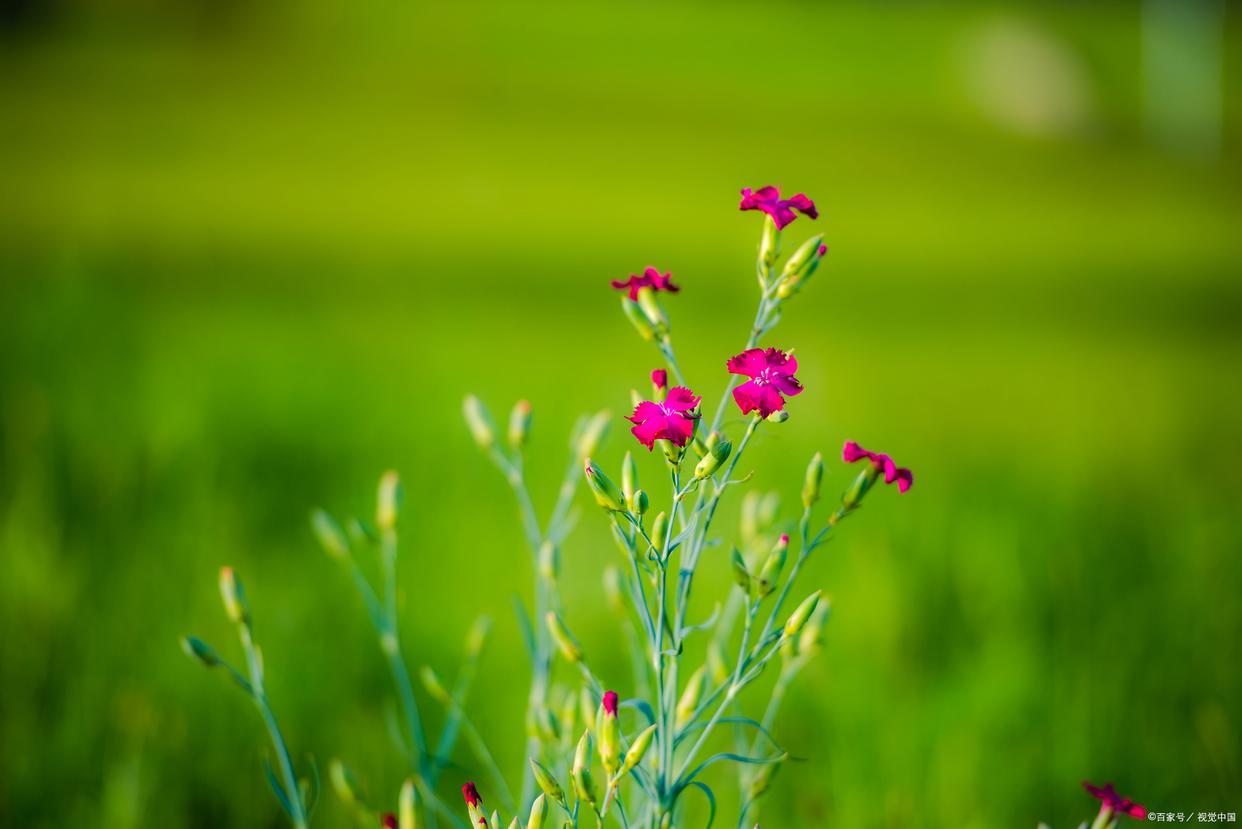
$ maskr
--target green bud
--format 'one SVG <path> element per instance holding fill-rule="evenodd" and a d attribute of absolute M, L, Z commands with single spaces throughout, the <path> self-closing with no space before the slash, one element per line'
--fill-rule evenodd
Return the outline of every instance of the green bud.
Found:
<path fill-rule="evenodd" d="M 526 829 L 543 829 L 547 816 L 548 812 L 545 795 L 541 794 L 535 798 L 530 811 Z M 514 822 L 516 826 L 517 821 L 515 817 Z"/>
<path fill-rule="evenodd" d="M 823 629 L 831 612 L 831 606 L 828 598 L 822 598 L 799 636 L 798 645 L 799 653 L 807 653 L 817 651 L 822 641 Z"/>
<path fill-rule="evenodd" d="M 682 460 L 685 454 L 685 447 L 679 446 L 669 440 L 662 439 L 655 441 L 660 447 L 670 468 L 674 468 L 678 466 Z"/>
<path fill-rule="evenodd" d="M 361 805 L 365 803 L 365 797 L 359 784 L 352 771 L 338 759 L 333 759 L 330 764 L 329 771 L 329 777 L 338 796 L 347 803 Z"/>
<path fill-rule="evenodd" d="M 863 498 L 879 478 L 881 471 L 879 467 L 872 463 L 864 461 L 864 467 L 859 473 L 841 500 L 846 512 L 857 509 Z"/>
<path fill-rule="evenodd" d="M 768 422 L 778 424 L 786 422 L 789 419 L 790 415 L 787 409 L 780 409 L 769 414 L 765 419 Z"/>
<path fill-rule="evenodd" d="M 762 766 L 756 774 L 750 785 L 748 794 L 750 800 L 755 800 L 764 794 L 770 786 L 773 778 L 788 755 L 786 754 L 774 762 Z"/>
<path fill-rule="evenodd" d="M 638 766 L 651 744 L 657 728 L 657 724 L 652 724 L 636 736 L 625 755 L 621 769 L 620 774 L 624 775 Z"/>
<path fill-rule="evenodd" d="M 709 449 L 708 454 L 695 466 L 694 477 L 701 480 L 710 477 L 730 456 L 732 448 L 731 442 L 716 433 L 712 434 L 718 438 L 713 441 L 709 439 L 708 445 Z"/>
<path fill-rule="evenodd" d="M 745 561 L 740 551 L 734 546 L 732 553 L 731 560 L 733 577 L 735 582 L 744 592 L 749 593 L 751 586 L 751 577 L 746 565 Z"/>
<path fill-rule="evenodd" d="M 382 531 L 390 531 L 395 529 L 403 496 L 399 477 L 396 472 L 391 470 L 384 473 L 379 482 L 377 499 L 376 525 Z"/>
<path fill-rule="evenodd" d="M 699 667 L 689 678 L 675 709 L 677 727 L 685 725 L 697 709 L 704 686 L 706 675 L 706 665 Z"/>
<path fill-rule="evenodd" d="M 550 610 L 546 615 L 546 621 L 550 635 L 565 659 L 571 663 L 582 662 L 583 654 L 580 647 L 558 614 Z"/>
<path fill-rule="evenodd" d="M 541 546 L 538 555 L 538 564 L 541 576 L 550 581 L 556 579 L 559 573 L 559 551 L 556 545 L 549 541 L 545 541 Z"/>
<path fill-rule="evenodd" d="M 656 338 L 656 330 L 640 306 L 627 296 L 622 296 L 621 301 L 623 311 L 643 340 L 652 341 Z"/>
<path fill-rule="evenodd" d="M 347 534 L 352 544 L 363 546 L 378 543 L 379 537 L 375 529 L 367 522 L 352 516 L 347 523 Z"/>
<path fill-rule="evenodd" d="M 241 583 L 231 567 L 222 567 L 219 576 L 219 587 L 222 599 L 228 618 L 236 624 L 250 626 L 250 612 Z"/>
<path fill-rule="evenodd" d="M 587 457 L 585 461 L 585 472 L 588 484 L 594 495 L 597 504 L 607 510 L 618 512 L 628 512 L 623 494 L 609 478 Z"/>
<path fill-rule="evenodd" d="M 606 410 L 602 410 L 591 417 L 582 431 L 576 447 L 579 457 L 587 459 L 596 453 L 608 431 L 611 420 L 611 413 Z"/>
<path fill-rule="evenodd" d="M 589 767 L 590 747 L 591 743 L 589 731 L 584 733 L 579 742 L 576 750 L 572 770 L 572 777 L 578 797 L 593 807 L 597 804 L 596 792 L 593 779 Z"/>
<path fill-rule="evenodd" d="M 813 457 L 807 467 L 802 495 L 802 502 L 805 508 L 809 508 L 819 499 L 822 479 L 824 472 L 824 464 L 822 454 L 817 452 Z"/>
<path fill-rule="evenodd" d="M 529 761 L 533 771 L 535 780 L 545 795 L 563 806 L 567 805 L 564 791 L 554 775 L 535 758 L 530 758 Z"/>
<path fill-rule="evenodd" d="M 790 616 L 784 627 L 784 636 L 789 637 L 798 635 L 814 611 L 819 601 L 822 591 L 817 590 L 805 599 Z"/>
<path fill-rule="evenodd" d="M 652 523 L 649 535 L 655 547 L 656 552 L 662 559 L 665 554 L 665 541 L 668 535 L 669 525 L 669 517 L 666 512 L 661 511 L 655 518 Z"/>
<path fill-rule="evenodd" d="M 485 451 L 490 450 L 496 442 L 496 427 L 490 413 L 480 399 L 474 395 L 467 395 L 463 402 L 463 414 L 469 429 L 477 445 Z"/>
<path fill-rule="evenodd" d="M 515 816 L 511 821 L 507 828 L 508 829 L 522 829 L 519 819 Z"/>
<path fill-rule="evenodd" d="M 759 257 L 765 270 L 770 270 L 779 257 L 781 236 L 781 231 L 777 229 L 775 224 L 771 217 L 765 217 L 759 249 Z"/>
<path fill-rule="evenodd" d="M 311 527 L 317 539 L 324 551 L 334 558 L 341 559 L 347 558 L 350 553 L 349 542 L 344 532 L 332 516 L 321 508 L 311 512 Z"/>
<path fill-rule="evenodd" d="M 417 804 L 415 781 L 411 778 L 407 778 L 402 785 L 399 796 L 398 819 L 399 829 L 418 829 L 416 808 Z"/>
<path fill-rule="evenodd" d="M 211 668 L 219 664 L 219 657 L 211 647 L 197 637 L 187 636 L 181 638 L 180 642 L 183 652 L 188 656 L 198 661 L 206 667 Z"/>
<path fill-rule="evenodd" d="M 607 775 L 611 777 L 618 771 L 620 764 L 620 742 L 619 719 L 615 714 L 611 715 L 604 712 L 601 705 L 600 711 L 597 715 L 598 748 L 601 761 Z"/>
<path fill-rule="evenodd" d="M 627 502 L 631 502 L 635 492 L 639 490 L 638 479 L 638 473 L 635 460 L 631 451 L 627 451 L 622 462 L 621 485 L 623 493 Z"/>
<path fill-rule="evenodd" d="M 785 264 L 777 291 L 778 297 L 785 299 L 799 291 L 816 270 L 826 250 L 822 243 L 824 234 L 817 234 L 806 241 Z"/>
<path fill-rule="evenodd" d="M 786 560 L 789 543 L 789 535 L 781 534 L 760 571 L 758 591 L 761 597 L 766 597 L 772 591 Z"/>
<path fill-rule="evenodd" d="M 530 403 L 525 400 L 519 400 L 511 411 L 508 430 L 508 440 L 511 448 L 518 450 L 525 446 L 529 435 L 532 417 Z"/>
<path fill-rule="evenodd" d="M 667 316 L 659 303 L 654 290 L 648 286 L 638 290 L 638 303 L 643 314 L 651 325 L 657 336 L 664 337 L 669 333 L 669 322 Z"/>
<path fill-rule="evenodd" d="M 420 670 L 420 678 L 429 695 L 441 703 L 447 705 L 451 704 L 451 696 L 440 680 L 437 674 L 430 666 L 424 665 Z"/>
<path fill-rule="evenodd" d="M 649 499 L 644 490 L 637 490 L 631 496 L 627 496 L 627 502 L 632 513 L 639 516 L 645 515 L 649 507 Z"/>

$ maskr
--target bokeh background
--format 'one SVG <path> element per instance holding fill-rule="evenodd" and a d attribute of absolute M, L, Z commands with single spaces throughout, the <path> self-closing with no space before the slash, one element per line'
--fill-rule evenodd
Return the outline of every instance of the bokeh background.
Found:
<path fill-rule="evenodd" d="M 506 768 L 520 770 L 525 669 L 510 600 L 529 593 L 530 569 L 509 491 L 473 447 L 458 417 L 462 393 L 476 389 L 501 414 L 521 396 L 536 409 L 530 476 L 546 511 L 565 461 L 565 434 L 580 411 L 622 411 L 656 359 L 622 318 L 606 281 L 655 263 L 685 286 L 669 303 L 684 367 L 712 402 L 752 314 L 758 217 L 736 212 L 737 189 L 775 182 L 815 197 L 824 216 L 789 233 L 827 232 L 831 258 L 787 312 L 773 343 L 798 348 L 807 388 L 784 427 L 764 431 L 747 462 L 794 504 L 806 458 L 818 447 L 830 454 L 829 492 L 849 480 L 834 453 L 847 437 L 890 452 L 919 476 L 912 493 L 878 492 L 806 574 L 835 601 L 824 653 L 791 698 L 777 731 L 801 761 L 783 770 L 764 810 L 765 826 L 1072 826 L 1093 811 L 1079 781 L 1107 779 L 1158 811 L 1241 811 L 1242 450 L 1242 206 L 1239 19 L 1223 2 L 1029 3 L 416 3 L 4 0 L 0 49 L 0 819 L 6 827 L 281 826 L 261 772 L 264 734 L 245 698 L 179 653 L 177 636 L 193 631 L 235 656 L 214 583 L 217 566 L 230 562 L 247 580 L 268 662 L 270 693 L 296 754 L 347 758 L 374 793 L 395 793 L 404 770 L 384 724 L 392 693 L 353 587 L 317 548 L 305 522 L 311 506 L 368 515 L 378 474 L 393 466 L 407 482 L 404 623 L 411 659 L 452 675 L 470 619 L 489 611 L 497 625 L 470 708 Z M 627 676 L 611 619 L 600 607 L 599 570 L 617 557 L 602 520 L 588 504 L 564 555 L 570 620 L 606 675 Z M 709 561 L 699 597 L 706 605 L 729 588 L 723 561 Z M 615 466 L 631 439 L 616 427 L 601 461 Z M 345 811 L 329 792 L 317 824 L 345 825 Z"/>

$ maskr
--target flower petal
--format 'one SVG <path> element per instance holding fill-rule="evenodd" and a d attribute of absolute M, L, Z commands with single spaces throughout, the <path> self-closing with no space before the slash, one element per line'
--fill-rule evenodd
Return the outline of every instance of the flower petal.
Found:
<path fill-rule="evenodd" d="M 669 392 L 664 403 L 665 408 L 677 412 L 681 412 L 688 411 L 695 408 L 699 404 L 701 397 L 695 396 L 691 390 L 685 387 L 673 387 Z"/>
<path fill-rule="evenodd" d="M 638 441 L 649 449 L 649 451 L 653 449 L 654 440 L 660 436 L 661 428 L 660 421 L 663 419 L 658 417 L 646 420 L 633 427 L 631 431 Z"/>
<path fill-rule="evenodd" d="M 633 414 L 625 419 L 633 423 L 638 424 L 659 417 L 663 415 L 663 411 L 659 404 L 651 401 L 643 401 L 636 406 Z"/>
<path fill-rule="evenodd" d="M 767 367 L 763 349 L 754 348 L 743 352 L 729 359 L 727 366 L 729 372 L 750 377 L 756 377 Z"/>
<path fill-rule="evenodd" d="M 910 469 L 902 468 L 897 468 L 896 473 L 897 486 L 900 494 L 903 494 L 911 488 L 913 484 L 913 475 Z"/>
<path fill-rule="evenodd" d="M 761 416 L 766 417 L 774 412 L 782 410 L 785 405 L 785 400 L 779 392 L 773 385 L 768 384 L 761 387 L 761 395 L 760 412 Z"/>
<path fill-rule="evenodd" d="M 744 416 L 752 411 L 760 408 L 762 396 L 760 387 L 751 380 L 736 387 L 733 391 L 733 398 Z"/>
<path fill-rule="evenodd" d="M 804 194 L 799 193 L 784 202 L 784 203 L 798 210 L 811 219 L 818 219 L 818 213 L 813 201 Z"/>
<path fill-rule="evenodd" d="M 869 458 L 873 455 L 854 441 L 846 441 L 843 447 L 842 458 L 845 463 L 854 463 L 864 458 Z"/>

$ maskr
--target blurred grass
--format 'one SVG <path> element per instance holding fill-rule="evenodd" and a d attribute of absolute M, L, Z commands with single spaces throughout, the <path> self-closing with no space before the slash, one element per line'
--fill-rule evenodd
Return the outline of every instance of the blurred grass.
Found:
<path fill-rule="evenodd" d="M 352 7 L 322 2 L 303 5 L 71 5 L 7 28 L 0 56 L 0 354 L 0 676 L 0 824 L 19 826 L 279 826 L 260 772 L 261 732 L 243 698 L 187 662 L 175 646 L 183 631 L 229 645 L 212 580 L 219 563 L 237 566 L 252 595 L 276 706 L 295 751 L 347 758 L 378 792 L 394 793 L 403 771 L 385 732 L 386 676 L 350 587 L 315 548 L 305 524 L 311 506 L 366 513 L 380 471 L 401 469 L 409 501 L 404 616 L 413 657 L 450 673 L 470 618 L 489 611 L 499 623 L 471 709 L 505 765 L 519 772 L 524 666 L 508 603 L 529 579 L 509 492 L 472 448 L 457 418 L 461 394 L 478 390 L 500 411 L 520 396 L 535 404 L 534 486 L 549 495 L 562 471 L 564 435 L 580 410 L 621 409 L 655 361 L 631 334 L 604 282 L 649 263 L 673 270 L 686 290 L 669 301 L 683 365 L 712 402 L 751 315 L 755 217 L 734 212 L 736 188 L 777 181 L 815 196 L 832 249 L 829 263 L 791 307 L 774 342 L 797 346 L 807 387 L 789 423 L 756 443 L 757 485 L 796 495 L 805 458 L 853 437 L 914 467 L 919 486 L 903 499 L 883 491 L 807 572 L 835 601 L 825 654 L 793 696 L 777 731 L 802 762 L 783 770 L 764 812 L 765 825 L 1072 825 L 1090 811 L 1077 781 L 1108 778 L 1156 810 L 1237 810 L 1242 709 L 1238 425 L 1241 421 L 1237 21 L 1227 20 L 1223 151 L 1219 159 L 1185 158 L 1150 147 L 1142 132 L 1139 6 L 688 4 Z M 1087 114 L 1067 132 L 1016 132 L 972 97 L 973 43 L 1015 20 L 1071 54 L 1090 93 Z M 564 557 L 570 620 L 606 676 L 627 676 L 597 599 L 598 570 L 616 556 L 597 515 L 587 508 Z M 722 566 L 702 581 L 704 609 L 728 588 Z M 603 459 L 615 465 L 629 438 L 618 428 Z M 344 813 L 329 795 L 320 824 L 340 825 Z M 849 478 L 833 464 L 829 491 Z"/>

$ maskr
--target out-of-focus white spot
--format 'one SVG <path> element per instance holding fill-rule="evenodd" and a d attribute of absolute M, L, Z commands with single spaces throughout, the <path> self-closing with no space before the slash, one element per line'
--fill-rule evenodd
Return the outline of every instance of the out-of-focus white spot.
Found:
<path fill-rule="evenodd" d="M 1066 44 L 1031 21 L 1019 18 L 1002 18 L 990 21 L 972 32 L 965 41 L 962 52 L 967 91 L 972 99 L 987 116 L 1000 125 L 1021 133 L 1039 136 L 1059 136 L 1074 133 L 1087 124 L 1093 104 L 1087 72 L 1081 60 Z"/>

